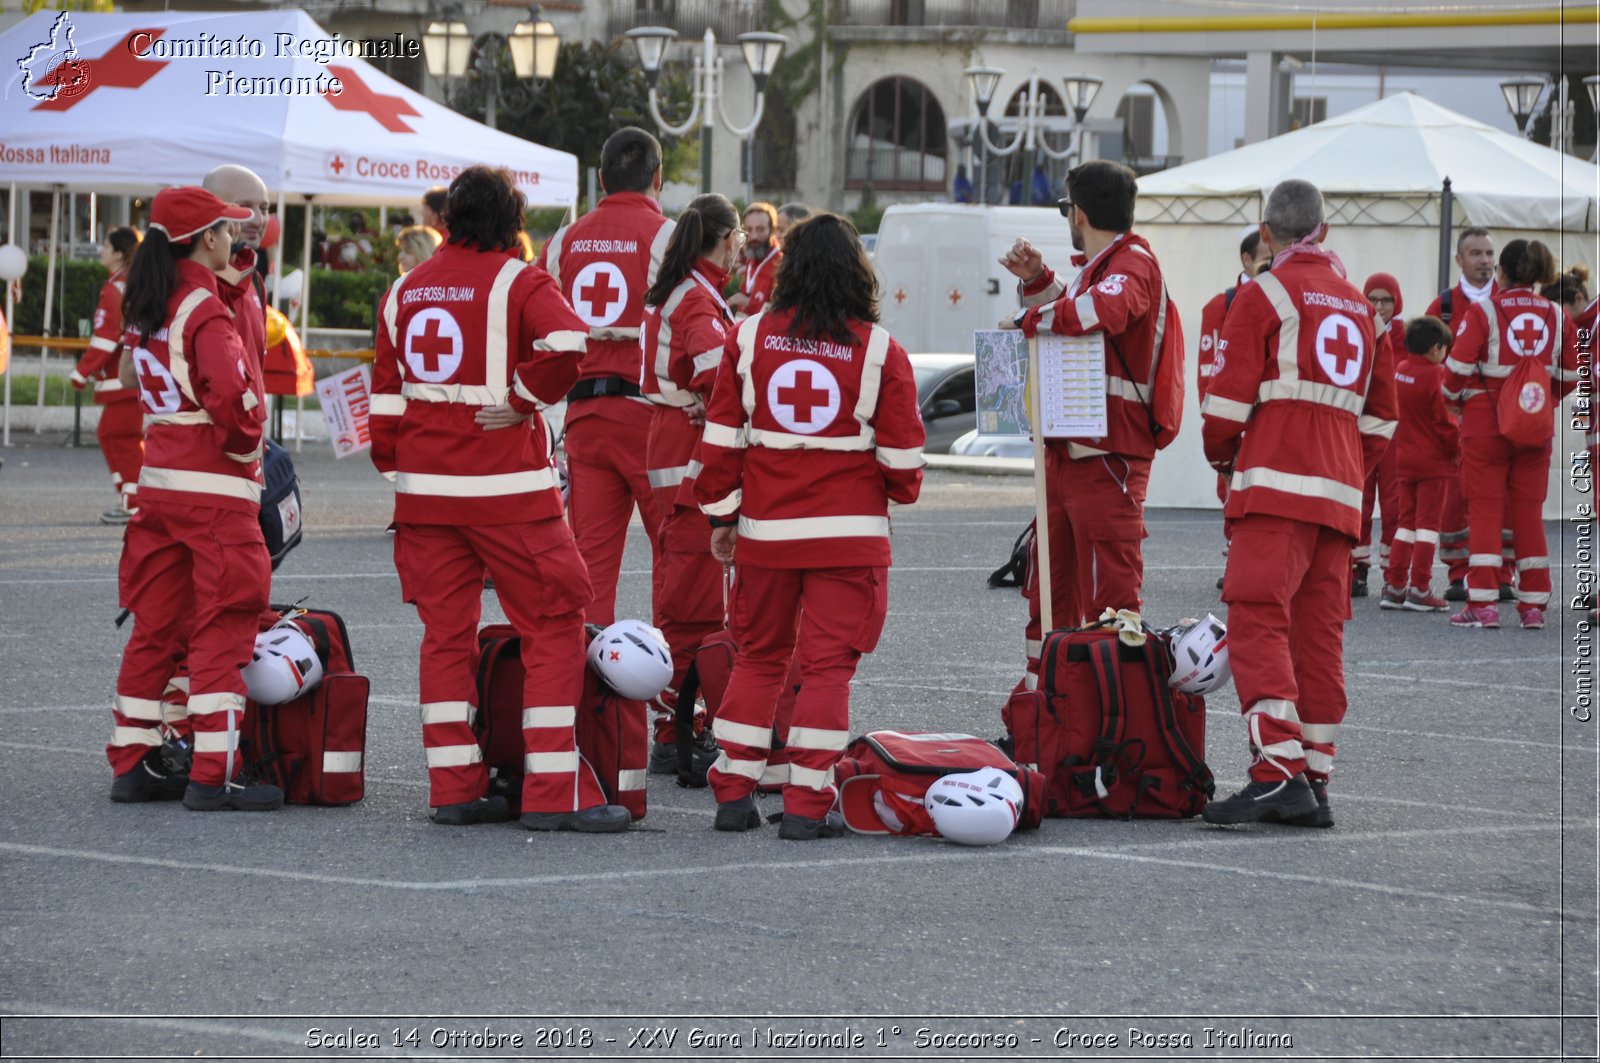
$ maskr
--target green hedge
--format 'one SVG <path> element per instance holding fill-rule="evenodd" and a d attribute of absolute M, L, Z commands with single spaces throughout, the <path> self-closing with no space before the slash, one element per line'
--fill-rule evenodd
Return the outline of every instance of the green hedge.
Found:
<path fill-rule="evenodd" d="M 64 325 L 53 330 L 56 335 L 77 336 L 79 319 L 92 319 L 99 293 L 107 278 L 107 271 L 97 262 L 72 260 L 65 263 L 64 291 L 61 281 L 62 262 L 57 261 L 58 281 L 55 306 L 52 312 L 52 321 L 60 323 L 64 312 Z M 47 257 L 35 256 L 29 259 L 28 270 L 24 277 L 22 298 L 16 307 L 15 334 L 39 335 L 43 322 Z"/>
<path fill-rule="evenodd" d="M 375 302 L 394 279 L 387 273 L 336 271 L 314 268 L 311 272 L 312 298 L 309 323 L 317 327 L 371 329 Z M 59 282 L 52 319 L 65 324 L 54 331 L 58 335 L 77 336 L 79 319 L 92 319 L 99 293 L 107 278 L 107 271 L 96 262 L 74 260 L 66 262 L 64 289 Z M 23 282 L 23 295 L 16 308 L 15 333 L 27 335 L 40 335 L 43 319 L 46 257 L 33 256 Z M 58 283 L 63 263 L 57 261 Z"/>

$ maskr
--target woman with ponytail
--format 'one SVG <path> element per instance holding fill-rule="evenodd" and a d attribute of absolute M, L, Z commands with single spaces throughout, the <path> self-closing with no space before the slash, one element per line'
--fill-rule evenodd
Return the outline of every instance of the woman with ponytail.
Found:
<path fill-rule="evenodd" d="M 137 485 L 143 457 L 143 418 L 137 390 L 125 387 L 117 375 L 122 331 L 122 303 L 127 270 L 141 239 L 137 231 L 128 227 L 111 228 L 101 249 L 100 261 L 110 274 L 101 290 L 93 321 L 93 331 L 90 344 L 71 375 L 72 386 L 82 391 L 92 384 L 95 404 L 101 407 L 96 433 L 118 497 L 118 504 L 100 515 L 102 524 L 125 524 L 136 509 Z"/>
<path fill-rule="evenodd" d="M 676 695 L 697 645 L 723 625 L 722 569 L 710 552 L 710 530 L 693 497 L 694 477 L 705 408 L 732 324 L 732 313 L 721 294 L 744 239 L 733 203 L 720 194 L 705 194 L 694 199 L 679 218 L 653 285 L 647 290 L 641 340 L 644 357 L 642 394 L 655 405 L 646 452 L 649 479 L 664 517 L 653 583 L 654 620 L 672 649 L 674 672 L 672 683 L 652 704 L 655 736 L 649 767 L 653 773 L 674 772 L 677 753 L 673 717 Z M 716 757 L 715 745 L 707 734 L 695 750 L 696 769 L 703 772 Z"/>
<path fill-rule="evenodd" d="M 253 216 L 197 186 L 164 189 L 153 199 L 149 229 L 129 269 L 123 301 L 123 346 L 128 349 L 148 425 L 137 512 L 127 526 L 119 571 L 119 602 L 134 615 L 134 628 L 122 656 L 114 708 L 115 729 L 107 753 L 116 777 L 110 795 L 118 803 L 178 798 L 192 810 L 269 810 L 282 805 L 282 791 L 239 776 L 238 733 L 247 693 L 240 670 L 251 661 L 259 618 L 267 604 L 271 570 L 259 522 L 264 405 L 259 354 L 246 350 L 219 293 L 217 274 L 229 265 L 236 224 Z M 193 729 L 192 763 L 187 777 L 176 772 L 162 758 L 164 693 L 175 662 L 184 660 L 189 670 L 188 720 Z"/>
<path fill-rule="evenodd" d="M 1498 597 L 1502 527 L 1510 528 L 1517 572 L 1516 599 L 1522 628 L 1542 628 L 1552 589 L 1542 511 L 1547 489 L 1556 407 L 1577 381 L 1576 332 L 1571 318 L 1537 290 L 1556 281 L 1555 259 L 1541 242 L 1518 239 L 1507 243 L 1499 258 L 1496 293 L 1467 309 L 1445 364 L 1444 397 L 1461 408 L 1462 481 L 1469 515 L 1468 604 L 1450 620 L 1457 627 L 1499 627 Z M 1548 389 L 1539 377 L 1548 373 Z"/>

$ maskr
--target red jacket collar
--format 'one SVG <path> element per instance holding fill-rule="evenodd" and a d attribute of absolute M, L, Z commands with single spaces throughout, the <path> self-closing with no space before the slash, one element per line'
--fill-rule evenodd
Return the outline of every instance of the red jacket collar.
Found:
<path fill-rule="evenodd" d="M 188 258 L 177 260 L 179 283 L 203 287 L 213 294 L 219 294 L 219 279 L 217 274 Z"/>
<path fill-rule="evenodd" d="M 722 292 L 728 283 L 729 271 L 717 266 L 708 259 L 702 258 L 695 262 L 692 268 L 712 285 L 718 293 Z"/>
<path fill-rule="evenodd" d="M 662 213 L 659 201 L 652 196 L 642 192 L 619 192 L 605 195 L 598 203 L 596 209 L 617 208 L 628 208 L 637 209 L 641 207 L 645 207 L 658 214 Z"/>

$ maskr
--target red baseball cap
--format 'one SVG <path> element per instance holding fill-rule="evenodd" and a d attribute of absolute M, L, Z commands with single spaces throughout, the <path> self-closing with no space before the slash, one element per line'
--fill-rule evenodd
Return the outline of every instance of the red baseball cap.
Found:
<path fill-rule="evenodd" d="M 179 186 L 164 189 L 158 193 L 152 202 L 149 228 L 163 231 L 171 243 L 187 243 L 195 236 L 223 220 L 248 221 L 254 216 L 250 209 L 227 203 L 203 188 L 195 186 Z"/>

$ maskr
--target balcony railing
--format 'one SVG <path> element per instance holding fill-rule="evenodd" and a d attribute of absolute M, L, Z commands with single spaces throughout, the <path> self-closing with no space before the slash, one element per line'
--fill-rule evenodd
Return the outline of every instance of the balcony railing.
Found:
<path fill-rule="evenodd" d="M 858 27 L 972 28 L 1065 30 L 1068 20 L 1076 14 L 1076 0 L 838 0 L 832 22 L 836 25 Z"/>
<path fill-rule="evenodd" d="M 733 44 L 739 34 L 763 29 L 764 4 L 759 0 L 607 0 L 607 35 L 613 38 L 635 27 L 651 25 L 667 26 L 677 30 L 682 41 L 698 41 L 709 27 L 721 43 Z"/>

